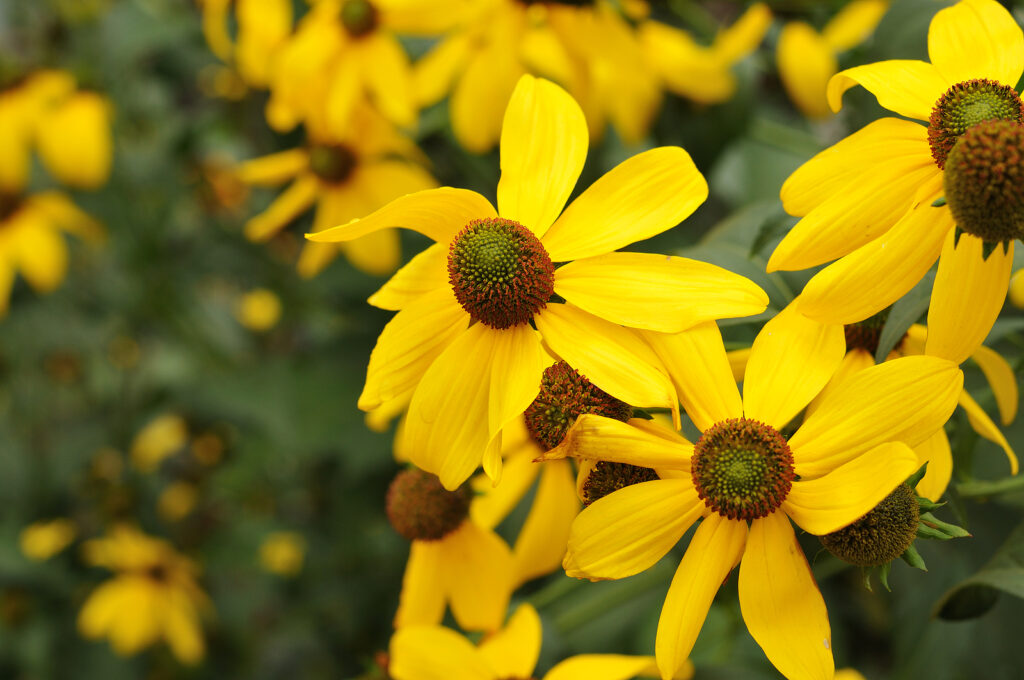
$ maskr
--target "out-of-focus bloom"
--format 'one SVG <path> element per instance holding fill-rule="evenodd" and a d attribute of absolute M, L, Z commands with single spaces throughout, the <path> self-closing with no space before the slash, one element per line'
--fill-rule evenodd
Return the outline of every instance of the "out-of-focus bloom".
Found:
<path fill-rule="evenodd" d="M 496 483 L 501 473 L 501 431 L 534 401 L 548 360 L 545 347 L 582 373 L 602 390 L 633 405 L 669 407 L 678 415 L 677 397 L 670 381 L 631 328 L 676 332 L 710 319 L 755 314 L 766 308 L 768 296 L 751 281 L 718 267 L 690 259 L 653 254 L 613 252 L 619 248 L 667 230 L 686 218 L 707 197 L 707 185 L 684 149 L 664 146 L 633 156 L 604 175 L 562 211 L 586 160 L 588 137 L 583 112 L 565 91 L 548 81 L 524 75 L 511 98 L 503 124 L 498 209 L 476 192 L 446 187 L 403 196 L 369 216 L 306 238 L 323 242 L 346 241 L 395 226 L 416 230 L 437 242 L 404 267 L 368 301 L 376 306 L 400 311 L 382 332 L 371 358 L 359 408 L 396 413 L 409 404 L 404 430 L 414 464 L 438 475 L 447 489 L 455 489 L 481 464 Z"/>
<path fill-rule="evenodd" d="M 200 0 L 203 16 L 202 21 L 203 33 L 209 47 L 218 58 L 227 63 L 233 63 L 243 81 L 251 87 L 264 88 L 268 85 L 271 64 L 277 50 L 286 43 L 292 28 L 292 0 L 235 0 L 236 40 L 232 40 L 228 26 L 231 13 L 232 0 Z"/>
<path fill-rule="evenodd" d="M 866 514 L 917 469 L 917 457 L 911 449 L 941 428 L 954 409 L 964 378 L 954 363 L 935 357 L 905 357 L 867 369 L 829 394 L 788 440 L 780 432 L 823 389 L 843 361 L 845 346 L 842 328 L 809 321 L 789 307 L 766 324 L 753 343 L 740 397 L 718 330 L 712 323 L 680 334 L 643 334 L 669 368 L 684 406 L 702 435 L 694 445 L 667 429 L 654 430 L 595 415 L 581 415 L 561 445 L 544 457 L 570 456 L 628 463 L 656 469 L 660 479 L 627 486 L 598 500 L 580 513 L 573 525 L 564 566 L 568 575 L 593 579 L 624 578 L 647 569 L 663 557 L 699 518 L 703 516 L 672 582 L 659 621 L 655 652 L 663 677 L 670 677 L 689 655 L 718 588 L 738 563 L 740 608 L 748 629 L 774 666 L 788 678 L 830 679 L 834 671 L 826 607 L 792 528 L 791 520 L 813 535 L 823 535 L 850 524 Z"/>
<path fill-rule="evenodd" d="M 168 485 L 160 495 L 158 499 L 157 509 L 160 517 L 169 522 L 176 522 L 181 520 L 193 510 L 198 500 L 198 490 L 194 483 L 179 481 Z"/>
<path fill-rule="evenodd" d="M 772 15 L 766 4 L 758 3 L 753 5 L 732 25 L 720 32 L 709 47 L 701 46 L 685 31 L 653 20 L 642 21 L 637 28 L 648 65 L 660 78 L 665 88 L 674 93 L 701 104 L 716 104 L 730 99 L 737 88 L 731 68 L 758 47 L 771 24 Z"/>
<path fill-rule="evenodd" d="M 288 531 L 280 531 L 268 534 L 259 547 L 259 560 L 262 567 L 267 571 L 280 576 L 289 577 L 296 575 L 302 570 L 307 547 L 305 539 L 297 533 Z"/>
<path fill-rule="evenodd" d="M 436 182 L 418 162 L 419 152 L 413 143 L 367 106 L 362 106 L 353 114 L 350 124 L 342 128 L 330 128 L 322 118 L 308 123 L 309 143 L 308 147 L 285 151 L 245 162 L 238 168 L 238 176 L 246 183 L 269 186 L 292 180 L 292 184 L 262 213 L 250 219 L 245 226 L 246 237 L 257 242 L 268 239 L 316 203 L 313 231 L 318 232 L 369 214 L 397 197 L 437 186 Z M 376 275 L 389 274 L 397 268 L 401 259 L 399 236 L 397 230 L 385 230 L 342 244 L 306 243 L 299 257 L 298 270 L 303 277 L 314 277 L 341 251 L 357 269 Z"/>
<path fill-rule="evenodd" d="M 913 60 L 886 61 L 844 70 L 829 80 L 829 106 L 838 111 L 844 91 L 859 83 L 876 95 L 881 105 L 906 117 L 928 122 L 928 126 L 893 117 L 878 120 L 811 159 L 786 180 L 781 192 L 784 208 L 791 214 L 804 216 L 775 249 L 768 263 L 768 271 L 805 269 L 839 258 L 811 279 L 798 300 L 801 313 L 823 322 L 845 325 L 873 316 L 908 292 L 939 259 L 928 315 L 927 353 L 962 363 L 983 342 L 1005 301 L 1013 258 L 1013 241 L 1024 233 L 1024 106 L 1014 88 L 1024 69 L 1024 34 L 1008 11 L 993 0 L 964 0 L 935 14 L 929 28 L 930 63 Z"/>
<path fill-rule="evenodd" d="M 553 3 L 524 3 L 513 0 L 498 0 L 478 3 L 462 29 L 452 32 L 414 66 L 415 88 L 420 105 L 432 105 L 451 92 L 449 107 L 452 129 L 457 140 L 466 150 L 481 153 L 498 143 L 505 107 L 520 76 L 527 72 L 561 84 L 582 106 L 592 139 L 600 139 L 609 120 L 626 143 L 636 143 L 645 135 L 662 97 L 658 80 L 646 63 L 636 32 L 610 3 L 601 1 L 589 6 Z"/>
<path fill-rule="evenodd" d="M 854 669 L 850 668 L 845 668 L 836 670 L 833 680 L 867 680 L 861 673 Z"/>
<path fill-rule="evenodd" d="M 532 678 L 539 657 L 542 639 L 541 622 L 532 605 L 524 604 L 519 606 L 503 628 L 486 637 L 476 646 L 452 630 L 439 626 L 414 626 L 402 628 L 395 632 L 390 643 L 389 675 L 396 680 L 497 680 Z M 628 680 L 635 677 L 659 677 L 653 657 L 600 654 L 574 656 L 555 665 L 541 680 Z M 693 676 L 693 666 L 687 661 L 676 674 L 663 677 L 685 680 Z"/>
<path fill-rule="evenodd" d="M 77 533 L 77 529 L 71 520 L 64 518 L 59 518 L 51 520 L 35 522 L 22 530 L 19 537 L 20 549 L 27 558 L 34 561 L 45 561 L 62 551 L 73 541 Z"/>
<path fill-rule="evenodd" d="M 267 331 L 277 323 L 281 314 L 281 301 L 274 292 L 267 289 L 255 289 L 241 296 L 236 305 L 235 316 L 242 325 L 250 330 L 260 332 Z"/>
<path fill-rule="evenodd" d="M 805 22 L 795 21 L 785 24 L 779 34 L 776 55 L 776 62 L 781 80 L 791 100 L 809 118 L 825 118 L 832 115 L 826 96 L 828 80 L 838 71 L 838 54 L 857 46 L 871 35 L 889 7 L 889 0 L 854 0 L 841 9 L 825 26 L 821 33 Z"/>
<path fill-rule="evenodd" d="M 214 465 L 222 459 L 225 449 L 225 443 L 222 437 L 213 432 L 205 432 L 195 437 L 191 444 L 192 455 L 202 464 L 208 466 Z"/>
<path fill-rule="evenodd" d="M 1010 303 L 1019 309 L 1024 309 L 1024 274 L 1024 270 L 1018 270 L 1011 278 L 1008 295 Z"/>
<path fill-rule="evenodd" d="M 181 416 L 170 413 L 157 416 L 138 432 L 131 445 L 131 456 L 134 466 L 142 472 L 153 472 L 164 459 L 184 447 L 187 442 L 188 434 L 187 424 Z"/>
<path fill-rule="evenodd" d="M 208 599 L 196 582 L 197 568 L 193 562 L 177 553 L 169 543 L 149 536 L 132 527 L 118 526 L 109 532 L 107 537 L 88 541 L 83 545 L 84 557 L 89 564 L 115 571 L 116 575 L 96 588 L 85 602 L 78 616 L 78 629 L 83 636 L 93 639 L 106 637 L 117 654 L 124 656 L 132 655 L 162 639 L 167 642 L 177 659 L 192 666 L 201 660 L 205 652 L 199 613 L 210 606 Z"/>
<path fill-rule="evenodd" d="M 113 157 L 110 105 L 106 99 L 97 93 L 80 91 L 74 93 L 43 112 L 36 125 L 36 140 L 40 157 L 48 171 L 61 182 L 72 187 L 84 189 L 96 189 L 105 184 L 109 176 Z"/>

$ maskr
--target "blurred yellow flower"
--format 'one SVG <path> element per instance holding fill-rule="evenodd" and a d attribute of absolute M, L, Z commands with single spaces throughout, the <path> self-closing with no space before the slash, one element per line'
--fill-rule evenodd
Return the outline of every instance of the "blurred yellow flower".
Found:
<path fill-rule="evenodd" d="M 142 472 L 153 472 L 163 460 L 183 447 L 187 442 L 188 435 L 187 424 L 181 416 L 171 413 L 167 413 L 159 416 L 150 421 L 143 429 L 138 432 L 131 445 L 131 456 L 134 466 Z"/>
<path fill-rule="evenodd" d="M 281 313 L 281 301 L 274 292 L 267 289 L 256 289 L 246 293 L 240 297 L 236 305 L 235 316 L 242 325 L 250 330 L 260 332 L 269 330 L 279 321 Z"/>
<path fill-rule="evenodd" d="M 198 490 L 195 484 L 179 481 L 168 485 L 161 493 L 158 499 L 157 509 L 159 514 L 165 521 L 172 522 L 180 521 L 193 510 L 198 499 Z"/>
<path fill-rule="evenodd" d="M 83 545 L 84 558 L 89 564 L 115 571 L 116 575 L 96 588 L 83 605 L 78 617 L 78 631 L 89 639 L 108 638 L 115 652 L 123 656 L 132 655 L 162 639 L 167 642 L 176 658 L 183 663 L 193 665 L 201 660 L 205 652 L 199 613 L 210 606 L 209 600 L 196 583 L 197 567 L 193 562 L 180 555 L 164 540 L 153 538 L 130 526 L 122 525 L 111 530 L 105 538 L 90 540 Z"/>
<path fill-rule="evenodd" d="M 77 530 L 73 522 L 65 518 L 58 518 L 53 520 L 36 522 L 24 528 L 20 533 L 19 540 L 21 551 L 29 559 L 35 561 L 45 561 L 65 549 L 75 538 Z"/>
<path fill-rule="evenodd" d="M 316 232 L 365 216 L 398 196 L 435 187 L 437 183 L 418 162 L 421 155 L 415 144 L 365 104 L 352 113 L 350 124 L 341 128 L 331 128 L 322 115 L 308 121 L 309 141 L 307 147 L 280 152 L 242 163 L 238 169 L 238 178 L 249 184 L 271 186 L 293 179 L 290 186 L 262 213 L 250 219 L 245 226 L 246 237 L 257 242 L 268 239 L 313 205 L 317 204 L 312 231 Z M 390 274 L 402 260 L 398 230 L 384 230 L 344 244 L 305 243 L 296 266 L 301 276 L 312 277 L 319 273 L 340 253 L 344 253 L 352 264 L 364 272 L 376 275 Z"/>
<path fill-rule="evenodd" d="M 234 18 L 237 24 L 236 38 L 233 42 L 228 27 L 232 0 L 199 0 L 202 10 L 202 21 L 203 33 L 209 47 L 219 59 L 227 63 L 232 63 L 245 83 L 253 87 L 264 88 L 268 85 L 271 65 L 277 50 L 285 44 L 292 31 L 292 2 L 288 0 L 234 0 L 235 8 Z"/>
<path fill-rule="evenodd" d="M 1019 309 L 1024 309 L 1024 269 L 1017 271 L 1011 278 L 1008 294 L 1011 304 Z"/>
<path fill-rule="evenodd" d="M 889 7 L 889 0 L 854 0 L 841 9 L 826 25 L 820 34 L 806 22 L 796 21 L 785 23 L 779 35 L 776 54 L 776 62 L 781 80 L 791 100 L 809 118 L 824 118 L 832 115 L 826 96 L 826 88 L 829 80 L 838 70 L 837 54 L 855 47 L 869 37 Z"/>
<path fill-rule="evenodd" d="M 298 574 L 302 569 L 306 551 L 306 541 L 302 536 L 294 532 L 286 531 L 272 532 L 264 539 L 259 548 L 259 558 L 261 566 L 267 571 L 282 576 L 289 577 Z"/>
<path fill-rule="evenodd" d="M 110 174 L 113 152 L 113 142 L 111 132 L 111 107 L 108 101 L 98 93 L 81 91 L 72 94 L 42 113 L 36 125 L 36 139 L 40 157 L 48 171 L 61 182 L 69 186 L 84 189 L 97 189 L 106 182 Z"/>

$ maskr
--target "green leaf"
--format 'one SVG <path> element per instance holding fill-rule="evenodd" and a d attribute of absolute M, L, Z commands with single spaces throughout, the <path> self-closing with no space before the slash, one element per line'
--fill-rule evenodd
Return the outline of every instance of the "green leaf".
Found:
<path fill-rule="evenodd" d="M 1014 530 L 988 563 L 977 572 L 955 586 L 944 595 L 935 606 L 933 614 L 946 620 L 959 620 L 979 617 L 987 612 L 995 603 L 1001 591 L 1024 599 L 1024 522 L 1021 522 Z"/>

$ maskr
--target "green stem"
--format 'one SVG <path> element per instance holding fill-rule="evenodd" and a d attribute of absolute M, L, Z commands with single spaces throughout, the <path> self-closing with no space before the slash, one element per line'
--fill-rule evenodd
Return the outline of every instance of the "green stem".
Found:
<path fill-rule="evenodd" d="M 1024 491 L 1024 476 L 1013 476 L 994 481 L 971 481 L 958 483 L 956 487 L 958 492 L 962 497 L 971 498 L 986 497 L 1020 491 Z"/>

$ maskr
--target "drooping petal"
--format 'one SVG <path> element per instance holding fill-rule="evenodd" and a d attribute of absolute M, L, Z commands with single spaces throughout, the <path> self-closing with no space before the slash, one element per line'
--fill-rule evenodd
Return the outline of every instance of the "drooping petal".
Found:
<path fill-rule="evenodd" d="M 423 296 L 398 313 L 384 328 L 370 356 L 366 381 L 357 405 L 363 411 L 371 411 L 386 403 L 396 400 L 408 402 L 422 377 L 439 355 L 460 336 L 468 326 L 469 317 L 457 303 L 449 290 L 442 289 Z"/>
<path fill-rule="evenodd" d="M 248 184 L 264 186 L 275 186 L 299 174 L 308 168 L 309 162 L 309 154 L 305 149 L 297 148 L 275 153 L 243 162 L 237 167 L 236 175 L 240 181 Z"/>
<path fill-rule="evenodd" d="M 589 136 L 582 110 L 569 94 L 550 81 L 524 75 L 520 79 L 509 101 L 502 127 L 500 148 L 501 176 L 497 189 L 499 213 L 502 217 L 516 221 L 540 236 L 544 234 L 559 215 L 576 183 L 586 158 Z"/>
<path fill-rule="evenodd" d="M 649 20 L 640 23 L 637 30 L 647 60 L 665 83 L 666 89 L 700 103 L 713 104 L 729 100 L 736 88 L 736 79 L 729 70 L 729 64 L 711 50 L 697 44 L 687 32 L 657 21 Z"/>
<path fill-rule="evenodd" d="M 657 677 L 659 673 L 654 657 L 645 656 L 633 656 L 606 654 L 588 654 L 571 657 L 557 664 L 544 676 L 544 680 L 628 680 L 637 676 Z M 688 663 L 674 676 L 678 679 L 692 677 L 692 664 Z"/>
<path fill-rule="evenodd" d="M 194 666 L 201 661 L 205 653 L 205 644 L 202 637 L 198 612 L 183 592 L 173 590 L 165 593 L 165 602 L 161 610 L 161 619 L 163 634 L 173 654 L 181 663 Z"/>
<path fill-rule="evenodd" d="M 900 442 L 887 442 L 870 450 L 819 478 L 805 481 L 795 481 L 781 508 L 805 531 L 819 536 L 833 532 L 854 522 L 868 513 L 919 467 L 917 456 L 911 448 Z"/>
<path fill-rule="evenodd" d="M 515 43 L 502 33 L 499 38 L 490 42 L 486 48 L 478 51 L 470 57 L 461 78 L 457 82 L 451 97 L 449 109 L 453 132 L 459 144 L 469 151 L 480 154 L 491 149 L 500 138 L 503 116 L 517 82 L 524 70 L 515 56 Z"/>
<path fill-rule="evenodd" d="M 575 261 L 556 269 L 553 290 L 571 303 L 605 320 L 627 326 L 667 333 L 677 333 L 707 321 L 753 315 L 764 311 L 769 301 L 766 293 L 749 279 L 714 265 L 687 258 L 654 254 L 634 253 L 611 253 Z"/>
<path fill-rule="evenodd" d="M 421 296 L 448 285 L 447 263 L 448 249 L 446 244 L 436 243 L 416 255 L 376 292 L 368 299 L 368 303 L 378 308 L 397 311 L 408 305 Z"/>
<path fill-rule="evenodd" d="M 388 674 L 396 680 L 495 680 L 495 675 L 486 660 L 470 642 L 453 630 L 439 626 L 412 626 L 397 630 L 390 641 Z"/>
<path fill-rule="evenodd" d="M 734 379 L 737 383 L 742 382 L 751 351 L 751 348 L 741 348 L 743 349 L 732 350 L 726 353 Z"/>
<path fill-rule="evenodd" d="M 925 184 L 918 198 L 903 218 L 886 233 L 822 270 L 809 281 L 800 297 L 799 309 L 805 314 L 822 322 L 837 323 L 851 323 L 863 320 L 880 311 L 904 295 L 923 278 L 941 252 L 943 239 L 954 227 L 949 209 L 932 207 L 932 202 L 942 194 L 941 175 L 936 175 Z"/>
<path fill-rule="evenodd" d="M 569 304 L 552 304 L 533 317 L 537 327 L 551 351 L 567 362 L 599 388 L 621 400 L 638 407 L 667 407 L 673 409 L 674 417 L 678 418 L 678 402 L 674 387 L 668 377 L 657 367 L 659 362 L 653 351 L 633 332 L 594 316 Z"/>
<path fill-rule="evenodd" d="M 875 365 L 874 357 L 866 350 L 862 348 L 852 348 L 845 356 L 826 386 L 808 405 L 804 414 L 805 419 L 811 415 L 831 392 L 844 383 L 852 376 L 862 370 Z"/>
<path fill-rule="evenodd" d="M 515 507 L 533 484 L 541 467 L 531 459 L 535 456 L 528 453 L 524 455 L 515 455 L 507 457 L 503 462 L 501 483 L 495 486 L 492 480 L 485 475 L 478 475 L 471 480 L 475 495 L 470 506 L 470 516 L 477 525 L 489 529 L 495 528 Z M 539 453 L 539 449 L 533 449 Z"/>
<path fill-rule="evenodd" d="M 861 43 L 872 33 L 887 10 L 889 5 L 888 0 L 853 0 L 840 10 L 825 26 L 822 32 L 824 38 L 835 51 L 843 51 L 853 48 Z"/>
<path fill-rule="evenodd" d="M 831 46 L 812 26 L 802 21 L 791 21 L 784 25 L 779 34 L 776 52 L 776 64 L 780 78 L 790 98 L 800 111 L 810 118 L 823 119 L 832 115 L 826 96 L 826 90 L 829 79 L 838 71 L 838 61 Z"/>
<path fill-rule="evenodd" d="M 939 429 L 937 432 L 913 449 L 918 457 L 917 463 L 919 467 L 927 463 L 928 467 L 924 476 L 918 483 L 916 487 L 917 494 L 935 502 L 939 501 L 946 489 L 952 476 L 953 459 L 948 437 L 944 429 Z"/>
<path fill-rule="evenodd" d="M 783 512 L 775 512 L 767 517 L 753 521 L 740 569 L 738 583 L 741 612 L 749 632 L 775 667 L 787 678 L 825 680 L 832 679 L 834 668 L 831 646 L 831 633 L 825 604 L 788 519 Z"/>
<path fill-rule="evenodd" d="M 671 584 L 660 615 L 656 640 L 656 657 L 663 679 L 672 678 L 690 654 L 714 598 L 720 586 L 741 558 L 747 538 L 746 522 L 725 519 L 715 512 L 705 518 L 697 529 L 677 570 Z"/>
<path fill-rule="evenodd" d="M 743 410 L 740 396 L 717 324 L 710 320 L 681 333 L 669 334 L 649 332 L 641 335 L 655 351 L 668 371 L 686 412 L 701 431 L 722 420 L 742 417 Z"/>
<path fill-rule="evenodd" d="M 360 73 L 366 88 L 380 112 L 397 125 L 404 128 L 412 128 L 416 122 L 416 106 L 413 94 L 413 83 L 411 67 L 405 51 L 395 36 L 380 31 L 376 31 L 364 38 L 353 43 L 354 51 L 360 65 Z"/>
<path fill-rule="evenodd" d="M 96 189 L 105 183 L 109 177 L 113 155 L 113 141 L 110 128 L 111 104 L 99 93 L 78 91 L 56 106 L 42 113 L 36 125 L 36 145 L 40 157 L 49 172 L 61 182 L 77 188 Z"/>
<path fill-rule="evenodd" d="M 417 103 L 422 106 L 429 106 L 441 100 L 452 89 L 455 79 L 468 60 L 472 43 L 470 35 L 466 33 L 456 33 L 443 39 L 413 65 L 413 84 Z"/>
<path fill-rule="evenodd" d="M 780 430 L 823 389 L 843 360 L 846 347 L 843 326 L 819 323 L 805 317 L 791 304 L 766 324 L 753 343 L 743 382 L 743 407 L 745 417 L 763 422 Z"/>
<path fill-rule="evenodd" d="M 10 231 L 9 256 L 14 266 L 35 290 L 45 293 L 55 290 L 66 277 L 68 262 L 68 249 L 64 237 L 37 212 L 23 209 L 16 215 L 17 224 L 5 227 Z"/>
<path fill-rule="evenodd" d="M 1008 426 L 1016 416 L 1018 406 L 1019 394 L 1016 376 L 1013 369 L 1001 355 L 982 344 L 972 353 L 970 358 L 974 360 L 982 371 L 993 392 L 999 412 L 1001 423 Z"/>
<path fill-rule="evenodd" d="M 606 254 L 631 243 L 648 238 L 672 228 L 684 220 L 707 199 L 708 186 L 687 152 L 678 147 L 660 147 L 632 156 L 603 175 L 570 204 L 542 240 L 553 261 L 560 262 Z"/>
<path fill-rule="evenodd" d="M 768 5 L 762 2 L 758 2 L 753 4 L 730 26 L 721 30 L 715 38 L 712 47 L 715 54 L 722 60 L 731 64 L 742 59 L 758 47 L 772 23 L 772 14 Z"/>
<path fill-rule="evenodd" d="M 641 572 L 654 565 L 679 541 L 687 530 L 700 516 L 705 506 L 699 499 L 691 481 L 687 479 L 659 479 L 622 488 L 596 501 L 581 512 L 573 523 L 564 564 L 567 576 L 595 580 L 624 578 Z"/>
<path fill-rule="evenodd" d="M 959 403 L 967 412 L 969 421 L 973 429 L 983 437 L 999 445 L 1007 456 L 1010 466 L 1011 474 L 1016 475 L 1018 471 L 1018 460 L 1012 448 L 1001 431 L 985 412 L 970 395 L 967 391 L 963 389 L 959 398 Z"/>
<path fill-rule="evenodd" d="M 889 60 L 846 69 L 833 76 L 828 84 L 827 95 L 830 107 L 837 113 L 842 107 L 842 96 L 845 91 L 859 84 L 876 96 L 880 105 L 900 115 L 915 119 L 927 121 L 937 100 L 951 86 L 932 64 L 917 60 Z"/>
<path fill-rule="evenodd" d="M 462 629 L 493 631 L 499 628 L 504 620 L 513 587 L 514 569 L 512 553 L 504 541 L 492 531 L 480 528 L 470 521 L 465 521 L 461 527 L 442 539 L 442 579 L 440 584 L 448 594 L 453 615 Z"/>
<path fill-rule="evenodd" d="M 75 205 L 73 201 L 62 191 L 51 190 L 33 194 L 25 199 L 25 206 L 43 217 L 55 227 L 90 242 L 98 242 L 103 240 L 106 235 L 102 225 L 96 220 Z"/>
<path fill-rule="evenodd" d="M 676 433 L 664 429 L 664 434 L 652 432 L 650 428 L 638 427 L 641 419 L 634 419 L 627 423 L 594 414 L 584 414 L 579 417 L 561 445 L 541 455 L 539 460 L 553 460 L 568 457 L 598 461 L 618 462 L 645 467 L 675 469 L 689 471 L 694 447 L 679 436 L 671 437 L 665 435 Z"/>
<path fill-rule="evenodd" d="M 1013 263 L 1014 245 L 1011 241 L 1007 252 L 998 244 L 986 260 L 983 256 L 983 241 L 970 234 L 963 234 L 954 248 L 954 233 L 949 233 L 943 247 L 933 288 L 928 314 L 926 352 L 934 356 L 941 356 L 959 364 L 968 358 L 982 343 L 994 324 L 1004 303 Z"/>
<path fill-rule="evenodd" d="M 394 627 L 399 628 L 414 625 L 440 625 L 444 615 L 446 601 L 444 590 L 438 586 L 442 582 L 444 562 L 441 541 L 412 541 L 409 556 L 404 573 L 398 608 L 394 618 Z"/>
<path fill-rule="evenodd" d="M 579 510 L 580 504 L 575 491 L 575 481 L 571 467 L 567 460 L 544 462 L 535 498 L 529 514 L 516 540 L 513 550 L 515 565 L 515 582 L 519 584 L 534 578 L 548 574 L 559 568 L 565 555 L 571 526 Z"/>
<path fill-rule="evenodd" d="M 246 224 L 244 230 L 246 237 L 252 241 L 262 241 L 267 240 L 312 206 L 319 190 L 319 181 L 311 174 L 302 174 L 286 189 L 278 196 L 264 212 L 249 219 Z"/>
<path fill-rule="evenodd" d="M 122 582 L 115 578 L 99 585 L 88 597 L 78 615 L 77 622 L 78 631 L 86 638 L 95 639 L 105 636 L 109 630 L 119 611 L 124 604 Z"/>
<path fill-rule="evenodd" d="M 338 242 L 351 240 L 380 229 L 392 227 L 408 228 L 423 234 L 439 243 L 447 245 L 463 226 L 476 219 L 492 218 L 496 216 L 494 209 L 484 197 L 472 191 L 447 187 L 435 188 L 400 197 L 368 216 L 345 225 L 341 225 L 313 234 L 306 234 L 309 240 L 317 242 Z"/>
<path fill-rule="evenodd" d="M 808 417 L 789 441 L 795 460 L 795 470 L 803 479 L 811 479 L 825 474 L 862 453 L 888 441 L 900 441 L 912 447 L 922 442 L 943 426 L 955 408 L 964 377 L 955 364 L 936 357 L 913 356 L 896 359 L 862 370 L 831 392 L 812 415 Z"/>
<path fill-rule="evenodd" d="M 504 628 L 486 637 L 477 648 L 498 678 L 527 678 L 531 677 L 539 657 L 542 637 L 541 622 L 536 610 L 527 602 L 517 608 Z"/>
<path fill-rule="evenodd" d="M 1015 88 L 1024 70 L 1024 33 L 1008 10 L 993 0 L 963 0 L 936 13 L 929 26 L 928 49 L 931 62 L 950 84 L 974 79 L 987 78 Z"/>

